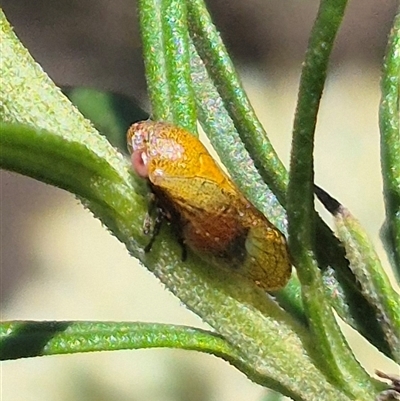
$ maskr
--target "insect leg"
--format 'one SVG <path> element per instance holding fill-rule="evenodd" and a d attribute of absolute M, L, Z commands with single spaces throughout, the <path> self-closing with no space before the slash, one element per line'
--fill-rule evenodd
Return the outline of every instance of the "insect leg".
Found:
<path fill-rule="evenodd" d="M 182 262 L 186 261 L 187 257 L 187 247 L 185 242 L 183 236 L 179 235 L 177 241 L 178 239 L 178 242 L 181 247 L 182 252 L 181 257 Z"/>
<path fill-rule="evenodd" d="M 156 210 L 156 215 L 150 241 L 144 249 L 146 253 L 150 251 L 162 226 L 162 224 L 167 217 L 163 209 L 158 206 Z M 187 248 L 186 244 L 182 235 L 178 234 L 177 236 L 177 240 L 182 249 L 181 260 L 184 261 L 187 259 Z M 145 218 L 149 217 L 149 215 Z M 149 233 L 150 231 L 146 232 Z"/>
<path fill-rule="evenodd" d="M 157 236 L 159 233 L 163 222 L 165 218 L 165 214 L 161 208 L 157 206 L 156 209 L 156 216 L 154 222 L 154 224 L 151 235 L 151 238 L 149 242 L 144 249 L 144 250 L 147 254 L 151 249 L 155 241 Z M 144 225 L 145 225 L 144 230 L 145 234 L 149 234 L 150 230 L 151 220 L 150 213 L 148 213 L 146 217 Z"/>
<path fill-rule="evenodd" d="M 168 200 L 163 196 L 162 192 L 157 192 L 157 187 L 150 185 L 150 199 L 148 212 L 145 219 L 143 227 L 144 233 L 148 235 L 151 233 L 151 240 L 145 248 L 145 252 L 149 252 L 161 228 L 163 221 L 165 220 L 170 223 L 180 221 L 180 214 L 172 207 L 168 207 Z M 173 226 L 177 240 L 182 250 L 181 258 L 184 262 L 187 258 L 187 248 L 181 226 L 183 223 L 179 224 L 181 225 L 176 224 Z M 152 216 L 155 212 L 155 218 L 153 221 Z"/>
<path fill-rule="evenodd" d="M 148 196 L 149 196 L 149 203 L 148 210 L 145 217 L 143 224 L 143 232 L 146 236 L 151 234 L 150 242 L 145 246 L 144 250 L 147 254 L 150 251 L 159 233 L 163 222 L 166 217 L 165 213 L 159 205 L 157 198 L 153 192 L 150 192 Z M 155 218 L 152 217 L 155 212 Z"/>

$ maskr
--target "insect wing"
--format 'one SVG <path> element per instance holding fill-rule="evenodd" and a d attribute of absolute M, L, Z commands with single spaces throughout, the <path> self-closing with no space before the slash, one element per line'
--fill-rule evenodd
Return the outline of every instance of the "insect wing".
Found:
<path fill-rule="evenodd" d="M 186 243 L 197 251 L 215 254 L 216 255 L 226 255 L 226 250 L 237 237 L 244 234 L 244 229 L 240 224 L 236 211 L 232 206 L 232 194 L 223 190 L 212 181 L 206 180 L 200 177 L 187 178 L 179 177 L 171 177 L 164 175 L 161 180 L 158 180 L 154 188 L 156 192 L 160 194 L 167 208 L 174 208 L 175 212 L 181 216 L 182 222 L 182 233 Z"/>
<path fill-rule="evenodd" d="M 247 257 L 243 267 L 245 275 L 249 276 L 259 286 L 268 290 L 275 290 L 284 287 L 289 279 L 291 274 L 291 264 L 285 238 L 279 231 L 266 220 L 263 224 L 250 229 L 247 236 L 245 245 L 247 253 Z"/>

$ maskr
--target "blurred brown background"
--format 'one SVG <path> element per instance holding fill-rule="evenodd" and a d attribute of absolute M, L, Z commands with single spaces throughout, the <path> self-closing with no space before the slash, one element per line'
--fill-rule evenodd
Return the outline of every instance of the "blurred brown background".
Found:
<path fill-rule="evenodd" d="M 1 298 L 3 319 L 42 319 L 141 320 L 205 326 L 200 320 L 182 307 L 147 271 L 128 256 L 123 246 L 110 236 L 70 194 L 14 174 L 1 171 Z M 361 221 L 375 242 L 384 263 L 388 266 L 378 235 L 384 217 L 379 158 L 378 104 L 379 100 L 379 74 L 387 36 L 397 4 L 395 0 L 353 0 L 350 4 L 333 56 L 317 128 L 316 155 L 316 181 L 341 200 Z M 259 400 L 264 391 L 225 363 L 209 356 L 181 351 L 155 350 L 66 356 L 6 362 L 2 366 L 2 394 L 5 400 L 139 400 Z M 53 80 L 60 85 L 89 86 L 135 96 L 147 107 L 135 2 L 124 0 L 85 0 L 43 1 L 3 0 L 1 5 L 20 39 Z M 318 7 L 318 1 L 231 1 L 209 0 L 210 11 L 236 63 L 254 106 L 284 163 L 289 161 L 290 138 L 299 74 L 309 32 Z M 351 337 L 359 356 L 369 369 L 397 369 L 368 348 L 363 348 L 360 338 Z M 93 269 L 97 279 L 93 282 Z"/>

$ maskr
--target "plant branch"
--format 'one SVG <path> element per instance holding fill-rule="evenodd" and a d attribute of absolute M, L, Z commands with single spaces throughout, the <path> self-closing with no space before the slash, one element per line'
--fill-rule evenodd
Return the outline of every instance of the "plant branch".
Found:
<path fill-rule="evenodd" d="M 181 261 L 180 247 L 169 228 L 163 228 L 150 254 L 142 252 L 146 242 L 141 230 L 146 207 L 143 194 L 144 188 L 130 175 L 128 162 L 102 137 L 91 126 L 74 108 L 48 78 L 21 45 L 10 28 L 4 16 L 0 14 L 2 38 L 2 77 L 6 77 L 4 90 L 0 93 L 2 105 L 1 119 L 14 124 L 2 124 L 0 134 L 0 149 L 8 148 L 11 153 L 0 151 L 4 167 L 69 190 L 82 196 L 89 196 L 83 202 L 127 248 L 132 255 L 136 257 L 165 284 L 167 288 L 179 297 L 183 303 L 210 324 L 240 355 L 245 365 L 244 371 L 251 377 L 257 377 L 257 382 L 273 388 L 297 400 L 312 401 L 350 400 L 345 393 L 325 376 L 318 366 L 312 343 L 306 330 L 278 306 L 272 298 L 250 284 L 207 265 L 190 252 L 185 263 Z M 64 172 L 68 170 L 68 162 L 77 174 L 67 182 Z M 60 168 L 56 168 L 60 155 L 64 155 Z"/>

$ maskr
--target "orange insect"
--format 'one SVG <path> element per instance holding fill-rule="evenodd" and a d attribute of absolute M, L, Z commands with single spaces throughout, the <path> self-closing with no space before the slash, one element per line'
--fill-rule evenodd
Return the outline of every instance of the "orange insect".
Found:
<path fill-rule="evenodd" d="M 164 216 L 177 227 L 182 243 L 200 255 L 207 256 L 230 271 L 246 278 L 265 290 L 276 290 L 285 286 L 291 275 L 291 264 L 285 237 L 274 225 L 245 198 L 231 180 L 220 168 L 200 141 L 186 130 L 164 122 L 141 121 L 132 125 L 128 131 L 127 138 L 133 168 L 138 175 L 148 180 L 158 206 L 162 212 L 156 220 L 152 239 L 146 250 L 150 249 Z"/>

